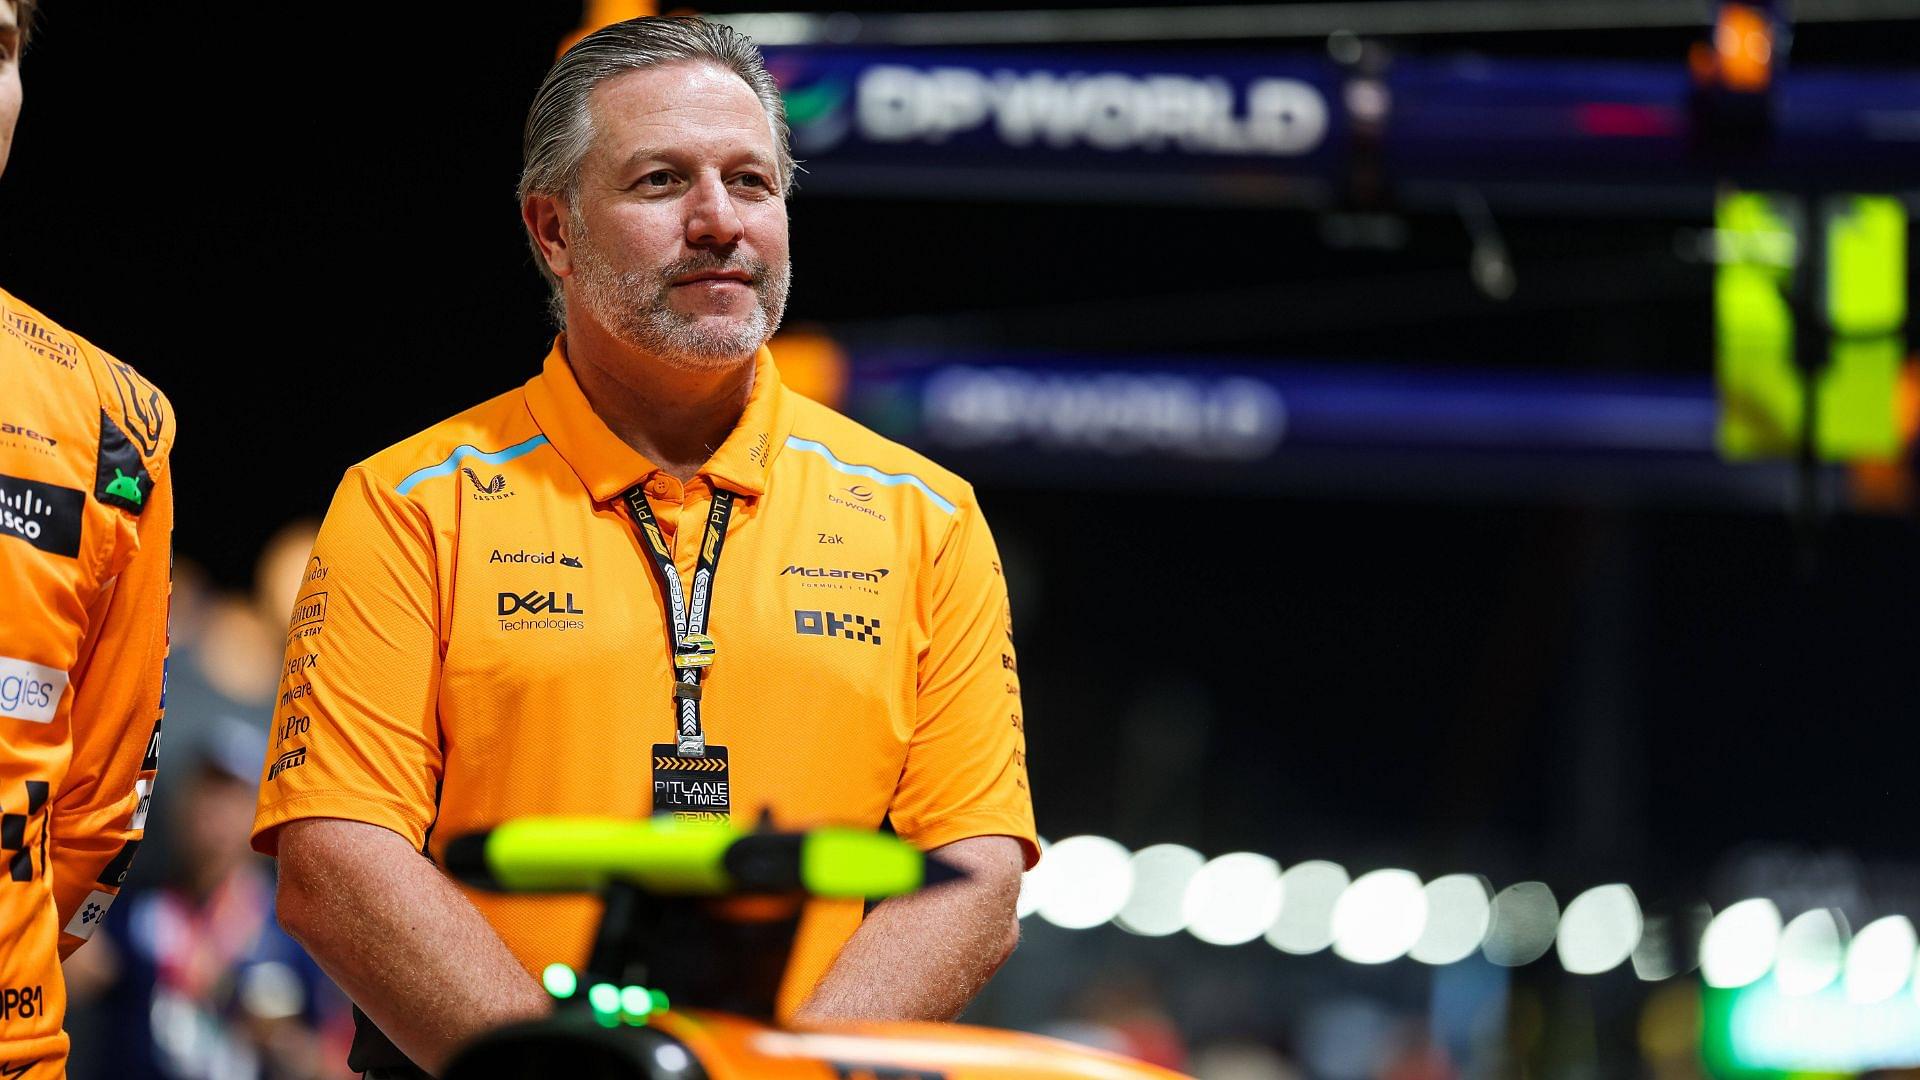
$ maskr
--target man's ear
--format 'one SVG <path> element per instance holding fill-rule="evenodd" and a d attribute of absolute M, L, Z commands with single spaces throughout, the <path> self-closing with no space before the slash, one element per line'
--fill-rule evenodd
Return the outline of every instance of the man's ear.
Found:
<path fill-rule="evenodd" d="M 524 198 L 522 209 L 523 223 L 539 250 L 549 270 L 557 277 L 565 278 L 571 274 L 570 241 L 568 224 L 570 220 L 569 208 L 561 196 L 533 193 Z"/>

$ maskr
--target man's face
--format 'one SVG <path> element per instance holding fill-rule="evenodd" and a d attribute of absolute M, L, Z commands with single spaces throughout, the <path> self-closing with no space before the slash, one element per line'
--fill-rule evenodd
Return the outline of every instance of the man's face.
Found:
<path fill-rule="evenodd" d="M 737 75 L 706 63 L 687 62 L 629 72 L 601 83 L 588 99 L 596 130 L 566 227 L 567 284 L 570 320 L 583 313 L 622 342 L 680 369 L 719 370 L 741 363 L 778 328 L 790 283 L 787 220 L 771 127 L 757 96 Z"/>
<path fill-rule="evenodd" d="M 22 89 L 19 73 L 19 58 L 22 30 L 16 5 L 9 0 L 0 0 L 0 171 L 4 171 L 22 101 Z"/>

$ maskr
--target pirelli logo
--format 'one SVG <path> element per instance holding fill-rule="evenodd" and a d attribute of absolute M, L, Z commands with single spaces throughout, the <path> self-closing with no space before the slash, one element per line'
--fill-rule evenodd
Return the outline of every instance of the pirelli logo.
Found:
<path fill-rule="evenodd" d="M 268 781 L 274 780 L 284 772 L 302 765 L 306 762 L 308 750 L 304 747 L 298 747 L 279 756 L 270 768 L 267 777 Z"/>
<path fill-rule="evenodd" d="M 725 772 L 727 768 L 727 761 L 716 758 L 686 758 L 655 755 L 654 760 L 654 768 L 658 770 L 669 770 L 679 772 Z"/>

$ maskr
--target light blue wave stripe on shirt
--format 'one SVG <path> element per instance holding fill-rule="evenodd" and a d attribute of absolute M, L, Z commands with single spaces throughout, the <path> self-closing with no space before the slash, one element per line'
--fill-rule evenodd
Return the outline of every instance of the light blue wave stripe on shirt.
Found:
<path fill-rule="evenodd" d="M 521 443 L 498 451 L 484 452 L 469 444 L 457 446 L 443 462 L 414 471 L 403 479 L 397 487 L 397 493 L 405 497 L 416 485 L 429 479 L 452 474 L 459 468 L 462 461 L 471 458 L 489 464 L 500 464 L 518 458 L 548 443 L 548 439 L 543 433 Z"/>
<path fill-rule="evenodd" d="M 844 474 L 866 478 L 888 486 L 907 485 L 918 489 L 943 511 L 951 515 L 957 511 L 956 505 L 935 492 L 920 478 L 911 474 L 885 472 L 870 466 L 849 464 L 841 460 L 826 446 L 818 442 L 790 435 L 785 442 L 786 447 L 816 454 L 824 458 L 832 468 Z"/>

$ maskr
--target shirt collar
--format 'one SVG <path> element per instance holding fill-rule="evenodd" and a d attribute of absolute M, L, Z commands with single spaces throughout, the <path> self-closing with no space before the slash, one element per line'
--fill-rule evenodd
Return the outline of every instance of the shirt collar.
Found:
<path fill-rule="evenodd" d="M 657 466 L 614 434 L 594 411 L 579 386 L 565 353 L 565 337 L 557 337 L 540 373 L 525 385 L 526 400 L 534 421 L 597 501 L 610 501 L 659 471 Z M 713 483 L 746 496 L 764 495 L 771 463 L 783 446 L 792 425 L 791 403 L 769 349 L 763 346 L 756 353 L 753 386 L 740 421 L 700 472 Z"/>

